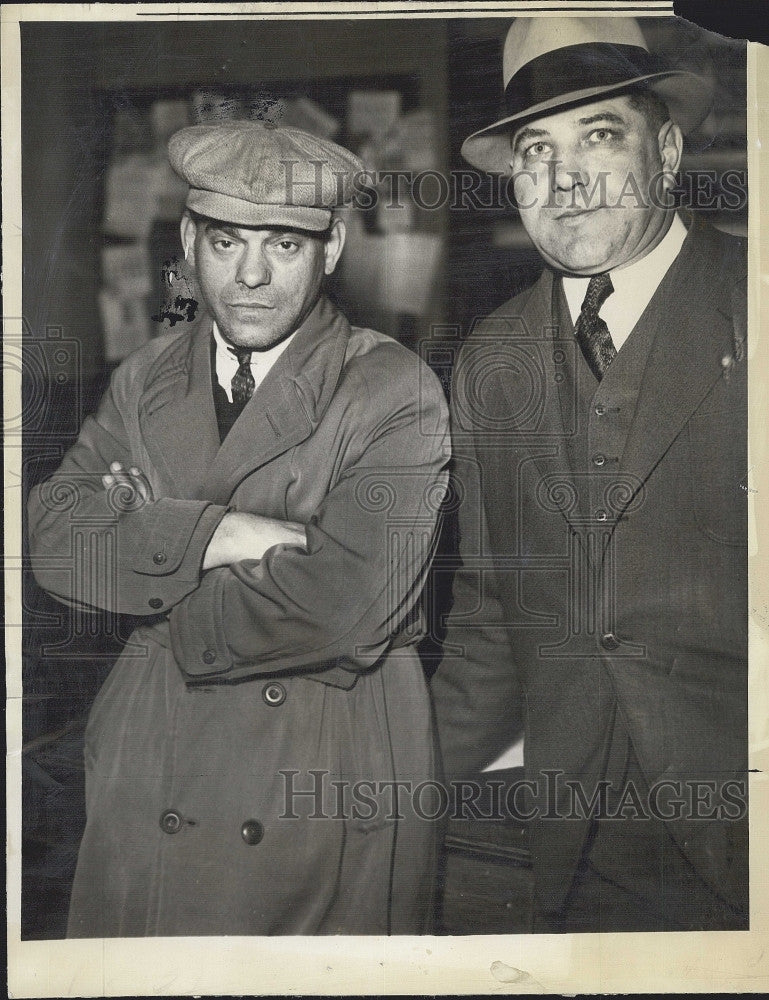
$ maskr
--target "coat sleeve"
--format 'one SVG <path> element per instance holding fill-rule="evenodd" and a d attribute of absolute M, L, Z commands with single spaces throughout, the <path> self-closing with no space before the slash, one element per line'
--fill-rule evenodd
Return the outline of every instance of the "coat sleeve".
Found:
<path fill-rule="evenodd" d="M 377 385 L 367 384 L 356 394 L 353 441 L 339 476 L 306 526 L 307 549 L 282 545 L 273 547 L 259 560 L 247 560 L 204 573 L 199 588 L 175 606 L 170 616 L 171 641 L 176 659 L 187 679 L 217 678 L 231 680 L 290 670 L 303 670 L 313 674 L 329 669 L 357 672 L 372 666 L 391 645 L 392 639 L 414 611 L 432 558 L 439 511 L 447 487 L 449 451 L 447 406 L 437 380 L 425 366 L 420 381 L 376 376 Z"/>
<path fill-rule="evenodd" d="M 445 777 L 449 780 L 473 776 L 514 742 L 522 731 L 523 705 L 518 667 L 500 596 L 494 554 L 491 550 L 485 511 L 485 495 L 490 485 L 484 482 L 483 451 L 475 446 L 473 430 L 452 401 L 453 462 L 451 495 L 457 499 L 457 562 L 442 661 L 431 681 L 436 721 Z M 461 376 L 461 360 L 455 379 L 454 401 L 457 397 L 456 384 Z M 515 506 L 510 503 L 511 519 Z"/>
<path fill-rule="evenodd" d="M 202 501 L 161 498 L 141 506 L 119 489 L 106 490 L 100 480 L 114 460 L 128 467 L 135 463 L 127 427 L 130 410 L 141 390 L 130 361 L 117 369 L 95 415 L 86 418 L 76 443 L 69 449 L 56 473 L 31 491 L 28 506 L 30 555 L 34 574 L 39 585 L 65 603 L 90 606 L 133 615 L 156 615 L 169 609 L 198 585 L 204 551 L 226 508 Z"/>

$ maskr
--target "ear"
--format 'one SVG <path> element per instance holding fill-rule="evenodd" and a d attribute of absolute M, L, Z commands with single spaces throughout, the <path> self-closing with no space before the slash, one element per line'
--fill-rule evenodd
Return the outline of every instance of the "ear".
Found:
<path fill-rule="evenodd" d="M 680 127 L 672 121 L 667 121 L 661 128 L 658 134 L 658 142 L 662 171 L 665 178 L 666 186 L 674 186 L 676 174 L 680 164 L 683 148 L 683 137 Z M 667 183 L 670 178 L 670 184 Z"/>
<path fill-rule="evenodd" d="M 332 223 L 330 228 L 330 232 L 324 246 L 325 262 L 324 269 L 324 273 L 328 275 L 332 274 L 336 266 L 342 251 L 345 242 L 346 234 L 346 228 L 343 220 L 339 218 L 335 218 Z"/>
<path fill-rule="evenodd" d="M 195 240 L 197 229 L 197 225 L 186 209 L 182 216 L 180 227 L 181 241 L 185 258 L 193 267 L 195 259 Z"/>

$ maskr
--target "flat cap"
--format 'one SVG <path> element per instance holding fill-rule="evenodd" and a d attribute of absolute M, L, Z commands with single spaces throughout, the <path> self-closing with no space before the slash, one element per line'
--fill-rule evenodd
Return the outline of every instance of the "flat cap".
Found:
<path fill-rule="evenodd" d="M 329 226 L 333 210 L 351 201 L 353 193 L 353 178 L 364 169 L 360 160 L 341 146 L 298 129 L 260 121 L 231 120 L 223 122 L 197 125 L 181 129 L 170 138 L 168 148 L 171 166 L 190 186 L 186 204 L 193 211 L 218 220 L 245 226 L 288 226 L 321 232 Z"/>

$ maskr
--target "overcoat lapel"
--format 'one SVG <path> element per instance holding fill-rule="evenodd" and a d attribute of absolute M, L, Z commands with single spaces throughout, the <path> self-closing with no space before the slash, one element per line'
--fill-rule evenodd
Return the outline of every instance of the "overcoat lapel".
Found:
<path fill-rule="evenodd" d="M 212 394 L 210 353 L 211 319 L 205 316 L 188 335 L 177 338 L 159 358 L 148 377 L 139 407 L 143 437 L 152 461 L 167 479 L 178 497 L 207 499 L 226 504 L 242 478 L 308 437 L 329 403 L 340 374 L 350 333 L 349 324 L 329 301 L 322 297 L 256 391 L 221 445 Z"/>
<path fill-rule="evenodd" d="M 139 405 L 139 418 L 143 441 L 154 465 L 169 482 L 170 488 L 177 497 L 187 499 L 198 498 L 204 473 L 211 465 L 220 446 L 219 436 L 212 395 L 210 356 L 211 319 L 204 314 L 192 330 L 176 339 L 159 357 L 149 373 Z"/>
<path fill-rule="evenodd" d="M 222 444 L 203 482 L 201 495 L 218 503 L 226 503 L 243 478 L 307 438 L 313 430 L 328 405 L 339 377 L 350 333 L 349 324 L 327 299 L 321 299 L 297 331 L 296 335 L 257 389 Z"/>

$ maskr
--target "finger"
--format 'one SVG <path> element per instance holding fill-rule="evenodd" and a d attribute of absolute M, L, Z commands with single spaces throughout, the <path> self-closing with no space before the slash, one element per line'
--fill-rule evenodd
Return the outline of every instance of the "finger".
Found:
<path fill-rule="evenodd" d="M 153 491 L 150 482 L 141 470 L 137 467 L 132 467 L 129 471 L 133 478 L 141 494 L 146 501 L 151 501 L 154 497 Z"/>
<path fill-rule="evenodd" d="M 107 488 L 111 487 L 114 481 L 114 477 L 110 474 L 106 474 L 101 477 L 104 487 Z"/>
<path fill-rule="evenodd" d="M 123 467 L 121 463 L 117 461 L 113 461 L 109 467 L 111 472 L 115 473 L 119 473 L 123 471 Z"/>

